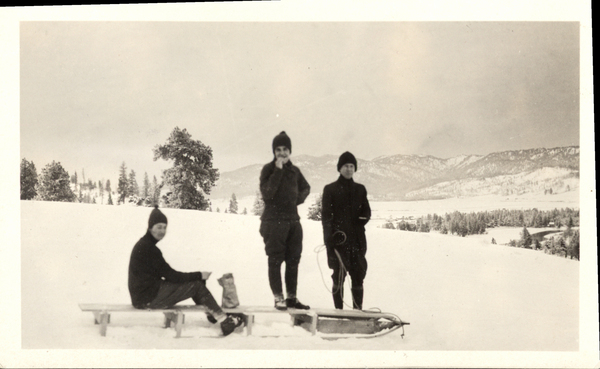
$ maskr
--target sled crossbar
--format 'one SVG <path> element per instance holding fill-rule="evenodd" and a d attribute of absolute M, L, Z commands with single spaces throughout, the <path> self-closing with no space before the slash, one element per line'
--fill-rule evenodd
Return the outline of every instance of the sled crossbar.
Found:
<path fill-rule="evenodd" d="M 101 336 L 106 336 L 107 327 L 110 322 L 111 313 L 125 312 L 130 313 L 151 313 L 162 312 L 164 315 L 164 328 L 174 327 L 176 333 L 175 338 L 181 337 L 181 333 L 185 322 L 185 313 L 192 313 L 197 312 L 206 313 L 207 309 L 203 306 L 197 305 L 176 305 L 172 308 L 160 309 L 137 309 L 128 304 L 110 304 L 88 303 L 81 303 L 79 306 L 82 312 L 91 312 L 94 316 L 94 323 L 100 326 L 100 332 Z M 315 335 L 317 331 L 317 317 L 314 312 L 307 310 L 300 310 L 290 309 L 282 311 L 267 307 L 238 307 L 234 308 L 224 308 L 223 311 L 228 314 L 239 314 L 243 319 L 246 326 L 246 335 L 252 335 L 252 328 L 256 314 L 267 313 L 274 313 L 287 314 L 291 315 L 292 325 L 299 325 Z"/>

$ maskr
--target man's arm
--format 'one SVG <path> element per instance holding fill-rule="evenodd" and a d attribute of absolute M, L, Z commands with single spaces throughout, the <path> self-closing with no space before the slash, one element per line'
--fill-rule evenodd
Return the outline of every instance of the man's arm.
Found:
<path fill-rule="evenodd" d="M 271 200 L 274 198 L 275 194 L 281 183 L 282 178 L 283 174 L 283 170 L 271 165 L 267 164 L 263 168 L 260 175 L 260 190 L 264 201 L 265 200 Z"/>
<path fill-rule="evenodd" d="M 363 185 L 363 191 L 361 208 L 361 212 L 359 215 L 359 221 L 363 226 L 367 224 L 369 221 L 371 217 L 371 210 L 369 202 L 367 196 L 367 192 Z"/>
<path fill-rule="evenodd" d="M 189 273 L 181 272 L 174 270 L 166 261 L 162 255 L 163 254 L 159 252 L 152 256 L 151 261 L 155 270 L 157 270 L 161 277 L 166 281 L 170 282 L 179 283 L 198 280 L 202 280 L 203 278 L 202 272 L 193 272 Z"/>
<path fill-rule="evenodd" d="M 325 185 L 323 192 L 321 212 L 321 218 L 323 229 L 324 244 L 329 245 L 332 233 L 333 209 L 331 192 Z"/>
<path fill-rule="evenodd" d="M 297 205 L 304 203 L 304 202 L 310 193 L 310 186 L 304 177 L 299 169 L 298 170 L 298 190 L 299 190 L 298 194 Z"/>

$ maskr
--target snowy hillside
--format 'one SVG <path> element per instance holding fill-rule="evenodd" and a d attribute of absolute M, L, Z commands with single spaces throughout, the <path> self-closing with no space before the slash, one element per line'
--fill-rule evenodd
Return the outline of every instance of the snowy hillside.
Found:
<path fill-rule="evenodd" d="M 447 198 L 465 196 L 504 195 L 505 196 L 514 195 L 519 195 L 527 193 L 536 194 L 543 194 L 548 191 L 552 190 L 551 194 L 561 193 L 579 189 L 579 177 L 571 170 L 563 168 L 557 168 L 546 167 L 530 172 L 521 172 L 516 174 L 502 175 L 492 177 L 472 178 L 441 182 L 431 186 L 406 193 L 406 199 L 418 199 Z"/>
<path fill-rule="evenodd" d="M 544 148 L 497 152 L 483 156 L 477 155 L 463 155 L 446 159 L 420 155 L 401 155 L 381 156 L 371 160 L 357 158 L 359 167 L 354 180 L 365 185 L 372 199 L 391 201 L 404 200 L 445 198 L 457 196 L 507 195 L 527 193 L 537 193 L 552 189 L 554 193 L 566 191 L 568 185 L 571 190 L 579 187 L 579 147 L 571 146 L 548 149 Z M 257 164 L 222 174 L 211 194 L 213 198 L 229 198 L 233 192 L 239 197 L 254 195 L 258 188 L 259 175 L 262 165 Z M 293 163 L 299 167 L 310 184 L 313 192 L 322 192 L 323 187 L 338 178 L 336 170 L 337 156 L 329 155 L 318 157 L 307 155 L 292 156 Z"/>
<path fill-rule="evenodd" d="M 367 229 L 369 270 L 365 283 L 365 308 L 376 308 L 397 314 L 409 323 L 404 340 L 398 332 L 372 340 L 350 339 L 330 341 L 311 336 L 301 328 L 289 326 L 288 319 L 268 318 L 257 319 L 255 334 L 267 336 L 282 335 L 286 337 L 248 337 L 238 334 L 222 339 L 204 338 L 218 336 L 218 330 L 201 315 L 188 314 L 183 339 L 174 339 L 172 330 L 161 328 L 162 316 L 113 315 L 106 337 L 101 337 L 90 313 L 82 313 L 76 304 L 85 302 L 130 303 L 127 286 L 127 265 L 132 246 L 144 234 L 150 209 L 141 207 L 89 205 L 85 204 L 21 201 L 22 345 L 24 349 L 235 349 L 287 350 L 291 349 L 437 351 L 461 350 L 490 351 L 577 351 L 579 342 L 579 262 L 528 250 L 491 245 L 488 236 L 460 237 L 386 230 L 370 224 Z M 214 272 L 207 285 L 219 301 L 222 289 L 215 280 L 224 273 L 233 272 L 241 304 L 271 306 L 272 298 L 267 281 L 266 258 L 258 231 L 258 217 L 184 210 L 163 209 L 169 220 L 168 235 L 158 244 L 171 266 L 182 271 L 206 270 Z M 322 236 L 320 223 L 304 219 L 304 249 L 300 270 L 298 295 L 302 301 L 314 307 L 331 308 L 332 302 L 329 294 L 330 280 L 324 253 L 318 251 Z M 376 213 L 380 203 L 372 203 Z M 41 302 L 46 309 L 38 309 Z"/>

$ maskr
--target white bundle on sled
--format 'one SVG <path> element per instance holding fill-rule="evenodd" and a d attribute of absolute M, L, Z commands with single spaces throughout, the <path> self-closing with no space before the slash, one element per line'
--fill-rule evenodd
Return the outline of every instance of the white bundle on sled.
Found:
<path fill-rule="evenodd" d="M 218 279 L 218 283 L 223 287 L 222 304 L 220 305 L 224 308 L 234 308 L 240 305 L 234 281 L 233 273 L 225 273 L 222 277 Z"/>

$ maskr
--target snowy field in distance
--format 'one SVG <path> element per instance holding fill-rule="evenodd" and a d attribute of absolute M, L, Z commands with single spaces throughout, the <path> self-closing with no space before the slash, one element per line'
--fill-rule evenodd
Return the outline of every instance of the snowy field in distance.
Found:
<path fill-rule="evenodd" d="M 548 210 L 566 208 L 579 209 L 579 188 L 572 191 L 549 195 L 539 194 L 529 194 L 505 196 L 492 195 L 473 197 L 452 198 L 440 200 L 403 201 L 370 201 L 372 212 L 372 218 L 370 225 L 381 226 L 388 218 L 413 217 L 425 216 L 432 214 L 442 215 L 456 211 L 467 213 L 480 211 L 505 209 L 512 210 L 524 210 L 536 208 L 540 210 Z M 256 197 L 244 197 L 238 199 L 238 213 L 241 214 L 245 208 L 250 215 Z M 313 191 L 299 209 L 299 214 L 305 220 L 309 207 L 313 205 L 317 194 Z M 230 198 L 211 199 L 214 212 L 218 207 L 222 214 L 229 205 Z"/>

